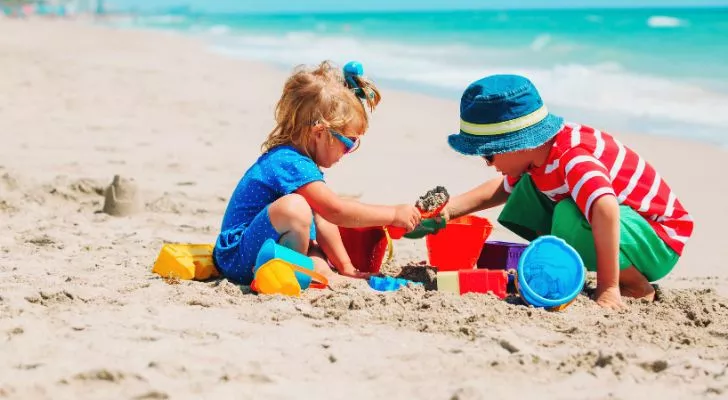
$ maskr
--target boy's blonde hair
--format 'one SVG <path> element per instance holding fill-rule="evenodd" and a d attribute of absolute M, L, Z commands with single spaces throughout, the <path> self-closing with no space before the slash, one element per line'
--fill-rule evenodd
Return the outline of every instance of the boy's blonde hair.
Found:
<path fill-rule="evenodd" d="M 354 89 L 347 86 L 342 70 L 326 60 L 314 68 L 302 66 L 297 67 L 285 83 L 282 95 L 276 106 L 275 113 L 276 125 L 262 146 L 263 153 L 281 144 L 291 144 L 307 152 L 311 129 L 315 124 L 320 123 L 333 130 L 340 131 L 355 120 L 364 132 L 368 127 L 368 117 L 364 104 L 365 102 L 371 113 L 382 98 L 374 83 L 361 76 L 352 77 L 364 93 L 364 99 L 360 100 L 355 93 Z"/>

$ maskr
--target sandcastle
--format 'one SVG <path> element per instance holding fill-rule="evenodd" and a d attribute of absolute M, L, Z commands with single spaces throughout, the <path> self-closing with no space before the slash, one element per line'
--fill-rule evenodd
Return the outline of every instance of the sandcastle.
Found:
<path fill-rule="evenodd" d="M 131 179 L 123 178 L 118 175 L 115 175 L 111 184 L 105 190 L 105 200 L 103 208 L 104 213 L 115 216 L 129 216 L 138 213 L 142 208 L 142 202 L 136 183 Z"/>

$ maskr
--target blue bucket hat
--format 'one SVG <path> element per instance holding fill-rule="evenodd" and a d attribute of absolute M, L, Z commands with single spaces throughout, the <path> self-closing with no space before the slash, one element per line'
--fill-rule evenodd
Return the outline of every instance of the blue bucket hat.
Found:
<path fill-rule="evenodd" d="M 535 148 L 543 144 L 556 135 L 562 126 L 564 119 L 549 113 L 533 83 L 525 77 L 514 75 L 492 75 L 472 83 L 462 95 L 460 106 L 460 132 L 449 136 L 448 141 L 450 146 L 459 153 L 469 155 L 486 156 Z"/>

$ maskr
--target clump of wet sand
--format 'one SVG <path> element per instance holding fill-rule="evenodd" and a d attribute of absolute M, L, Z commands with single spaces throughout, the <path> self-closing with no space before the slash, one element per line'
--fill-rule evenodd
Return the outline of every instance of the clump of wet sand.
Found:
<path fill-rule="evenodd" d="M 442 186 L 438 186 L 429 191 L 418 199 L 415 205 L 419 209 L 424 212 L 432 212 L 436 210 L 449 201 L 450 196 L 446 189 Z"/>

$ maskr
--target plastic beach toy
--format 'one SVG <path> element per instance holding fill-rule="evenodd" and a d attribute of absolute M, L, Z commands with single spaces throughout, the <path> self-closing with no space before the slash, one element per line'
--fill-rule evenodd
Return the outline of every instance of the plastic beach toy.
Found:
<path fill-rule="evenodd" d="M 386 255 L 388 261 L 392 259 L 393 255 L 393 248 L 391 239 L 386 228 L 378 226 L 379 227 L 355 228 L 351 228 L 339 227 L 342 240 L 354 266 L 362 272 L 379 273 L 382 264 Z"/>
<path fill-rule="evenodd" d="M 448 221 L 446 227 L 437 233 L 426 236 L 426 242 L 429 260 L 431 265 L 441 271 L 453 271 L 474 268 L 486 239 L 492 231 L 492 226 L 487 219 L 472 215 L 468 215 Z"/>
<path fill-rule="evenodd" d="M 486 241 L 477 263 L 477 268 L 494 269 L 502 269 L 516 271 L 520 258 L 528 245 L 521 243 L 516 243 L 501 241 Z"/>
<path fill-rule="evenodd" d="M 213 262 L 212 258 L 213 244 L 164 244 L 153 267 L 152 272 L 156 273 L 165 278 L 174 278 L 186 280 L 205 280 L 219 276 L 219 274 Z"/>
<path fill-rule="evenodd" d="M 379 277 L 374 276 L 369 279 L 369 284 L 372 289 L 379 291 L 394 291 L 399 290 L 402 286 L 406 286 L 408 283 L 421 284 L 421 283 L 411 281 L 406 279 L 390 277 L 391 276 Z"/>
<path fill-rule="evenodd" d="M 543 236 L 533 241 L 524 251 L 519 261 L 517 272 L 517 288 L 523 300 L 528 304 L 553 310 L 562 310 L 570 305 L 583 288 L 586 275 L 586 271 L 582 260 L 576 250 L 561 239 L 554 236 Z"/>
<path fill-rule="evenodd" d="M 507 284 L 508 280 L 507 273 L 503 270 L 496 270 L 476 269 L 474 270 L 446 271 L 437 273 L 437 289 L 441 292 L 448 292 L 456 294 L 475 293 L 492 293 L 496 296 L 502 299 L 507 296 Z"/>
<path fill-rule="evenodd" d="M 419 212 L 423 220 L 433 218 L 439 216 L 441 212 L 445 207 L 449 201 L 449 195 L 446 189 L 441 186 L 437 186 L 419 198 L 415 205 Z M 392 239 L 398 240 L 402 238 L 407 232 L 405 228 L 398 227 L 390 225 L 386 227 Z"/>
<path fill-rule="evenodd" d="M 255 291 L 264 294 L 281 294 L 291 296 L 300 296 L 300 291 L 309 288 L 325 288 L 328 284 L 327 279 L 314 271 L 313 259 L 286 247 L 279 245 L 272 239 L 267 239 L 258 254 L 254 271 L 254 279 L 250 287 Z"/>

